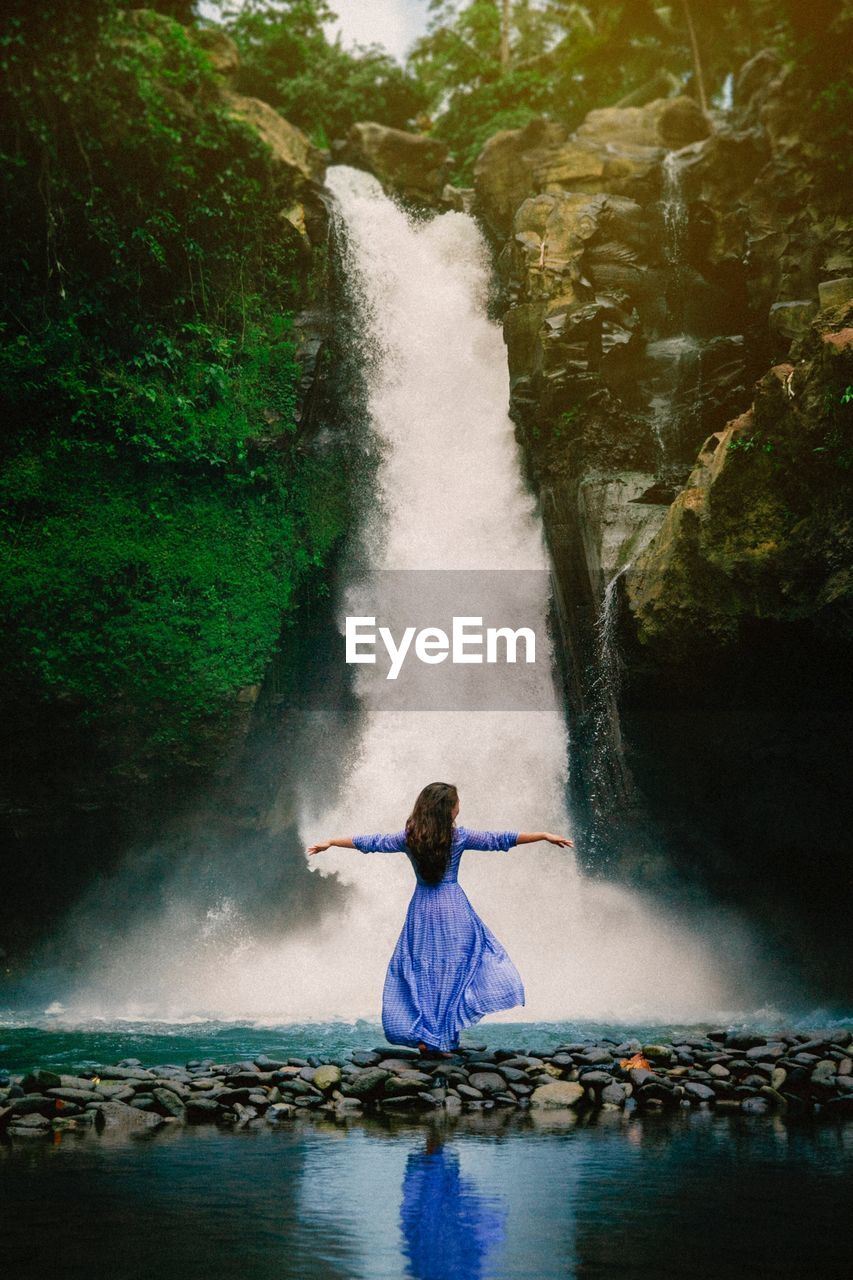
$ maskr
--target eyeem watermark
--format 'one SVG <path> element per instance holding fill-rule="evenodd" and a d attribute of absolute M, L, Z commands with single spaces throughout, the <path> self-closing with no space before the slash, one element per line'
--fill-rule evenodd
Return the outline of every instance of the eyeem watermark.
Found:
<path fill-rule="evenodd" d="M 378 711 L 527 711 L 553 708 L 555 697 L 555 639 L 558 620 L 552 609 L 550 576 L 547 570 L 376 570 L 364 568 L 347 572 L 337 586 L 334 603 L 327 613 L 315 606 L 310 653 L 302 670 L 293 654 L 281 694 L 290 706 L 350 713 L 358 706 Z"/>
<path fill-rule="evenodd" d="M 411 625 L 404 628 L 397 641 L 390 627 L 376 625 L 376 615 L 347 616 L 345 622 L 346 664 L 375 664 L 377 660 L 377 646 L 380 641 L 391 661 L 385 679 L 396 681 L 410 653 L 423 664 L 436 665 L 449 660 L 453 664 L 515 664 L 518 660 L 519 649 L 523 642 L 524 662 L 531 664 L 536 662 L 536 634 L 532 628 L 523 626 L 516 629 L 506 626 L 483 628 L 483 616 L 453 616 L 450 634 L 438 627 L 428 626 L 421 629 Z"/>

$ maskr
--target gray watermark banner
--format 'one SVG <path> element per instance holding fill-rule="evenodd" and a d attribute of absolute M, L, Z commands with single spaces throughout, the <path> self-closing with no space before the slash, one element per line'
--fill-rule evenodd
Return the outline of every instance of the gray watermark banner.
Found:
<path fill-rule="evenodd" d="M 553 643 L 550 629 L 551 587 L 547 570 L 371 570 L 350 574 L 338 594 L 334 613 L 340 643 L 323 660 L 344 668 L 346 686 L 365 708 L 384 710 L 548 710 L 559 700 L 553 666 Z M 312 705 L 322 705 L 325 691 L 332 701 L 340 690 L 340 670 L 331 670 L 329 681 L 313 691 Z"/>

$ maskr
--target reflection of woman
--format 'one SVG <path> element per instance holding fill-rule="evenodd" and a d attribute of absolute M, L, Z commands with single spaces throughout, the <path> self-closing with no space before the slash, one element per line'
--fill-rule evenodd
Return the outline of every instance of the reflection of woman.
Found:
<path fill-rule="evenodd" d="M 387 972 L 383 994 L 382 1023 L 388 1042 L 446 1053 L 458 1047 L 460 1029 L 478 1021 L 487 1013 L 526 1003 L 522 981 L 505 949 L 476 913 L 456 878 L 464 849 L 507 850 L 516 845 L 544 841 L 571 848 L 572 840 L 546 832 L 535 833 L 472 831 L 454 824 L 460 808 L 456 787 L 436 781 L 422 789 L 404 830 L 391 835 L 370 835 L 334 839 L 311 846 L 312 855 L 333 846 L 355 848 L 364 853 L 405 851 L 413 863 L 417 884 Z"/>
<path fill-rule="evenodd" d="M 442 1145 L 440 1137 L 432 1132 L 424 1149 L 412 1152 L 408 1157 L 403 1181 L 400 1220 L 404 1239 L 403 1250 L 407 1263 L 407 1274 L 421 1280 L 480 1280 L 487 1275 L 488 1254 L 503 1241 L 505 1234 L 506 1208 L 501 1198 L 481 1194 L 470 1179 L 461 1175 L 458 1154 Z"/>

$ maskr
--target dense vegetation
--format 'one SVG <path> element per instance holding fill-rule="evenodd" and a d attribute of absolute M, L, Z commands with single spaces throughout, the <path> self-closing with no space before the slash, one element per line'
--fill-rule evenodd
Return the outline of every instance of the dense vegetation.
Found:
<path fill-rule="evenodd" d="M 851 18 L 843 8 L 824 0 L 805 6 L 797 0 L 733 0 L 717 7 L 688 0 L 662 5 L 653 0 L 603 0 L 595 5 L 559 0 L 429 0 L 429 32 L 416 42 L 403 69 L 378 48 L 347 50 L 327 37 L 325 24 L 332 14 L 325 0 L 221 0 L 222 21 L 240 48 L 243 62 L 240 87 L 269 101 L 323 145 L 345 134 L 354 121 L 372 119 L 391 126 L 430 129 L 451 148 L 456 182 L 469 183 L 474 161 L 486 139 L 500 129 L 517 127 L 544 113 L 574 128 L 590 109 L 670 94 L 681 88 L 708 106 L 725 100 L 732 78 L 744 61 L 765 47 L 774 47 L 796 62 L 803 76 L 804 128 L 838 137 L 838 167 L 849 165 L 846 145 L 841 145 L 852 93 L 847 70 Z"/>
<path fill-rule="evenodd" d="M 207 58 L 179 24 L 159 15 L 134 15 L 111 3 L 78 7 L 59 4 L 14 10 L 6 20 L 2 50 L 4 90 L 0 176 L 6 218 L 0 251 L 3 291 L 0 391 L 6 411 L 2 448 L 2 658 L 15 690 L 27 701 L 63 700 L 91 720 L 110 714 L 145 723 L 146 751 L 182 741 L 241 687 L 259 681 L 307 578 L 321 570 L 344 525 L 345 469 L 337 456 L 318 461 L 302 448 L 294 416 L 298 372 L 291 330 L 292 313 L 307 293 L 297 245 L 284 234 L 280 212 L 292 198 L 256 134 L 224 112 Z"/>
<path fill-rule="evenodd" d="M 343 137 L 355 121 L 375 120 L 392 127 L 407 128 L 426 107 L 428 99 L 424 86 L 383 50 L 376 48 L 344 50 L 340 38 L 331 42 L 324 26 L 335 16 L 324 0 L 283 0 L 275 5 L 251 0 L 245 4 L 227 7 L 223 16 L 227 30 L 240 50 L 241 64 L 237 85 L 241 91 L 267 101 L 293 123 L 305 130 L 319 146 L 327 147 L 333 139 Z"/>

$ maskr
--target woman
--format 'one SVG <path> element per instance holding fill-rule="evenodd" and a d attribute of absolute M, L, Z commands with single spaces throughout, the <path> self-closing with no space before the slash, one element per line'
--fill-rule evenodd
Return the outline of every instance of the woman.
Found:
<path fill-rule="evenodd" d="M 309 847 L 310 856 L 334 846 L 370 852 L 405 852 L 412 863 L 417 882 L 397 944 L 390 960 L 383 991 L 382 1024 L 387 1041 L 446 1056 L 459 1045 L 459 1030 L 480 1020 L 487 1013 L 526 1003 L 522 979 L 500 942 L 477 915 L 456 878 L 464 849 L 507 850 L 516 845 L 545 841 L 564 847 L 573 847 L 572 840 L 549 833 L 489 832 L 469 830 L 454 823 L 460 809 L 457 789 L 448 783 L 434 782 L 423 788 L 403 831 L 398 833 L 336 838 Z"/>

